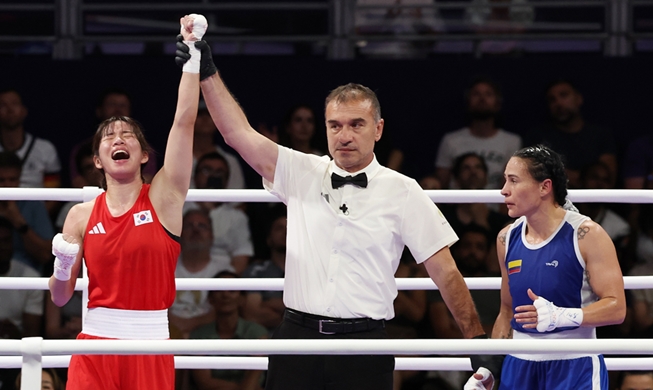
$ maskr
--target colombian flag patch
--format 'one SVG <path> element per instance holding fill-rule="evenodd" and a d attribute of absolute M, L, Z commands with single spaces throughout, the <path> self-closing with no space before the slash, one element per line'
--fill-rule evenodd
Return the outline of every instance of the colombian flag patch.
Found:
<path fill-rule="evenodd" d="M 508 274 L 511 275 L 509 274 L 519 273 L 521 270 L 522 261 L 520 258 L 519 260 L 515 260 L 511 261 L 508 262 Z"/>

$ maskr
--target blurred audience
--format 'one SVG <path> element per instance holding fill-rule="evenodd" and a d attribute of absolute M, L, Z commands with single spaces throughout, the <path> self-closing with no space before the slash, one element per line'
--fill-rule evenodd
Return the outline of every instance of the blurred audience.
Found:
<path fill-rule="evenodd" d="M 60 378 L 55 370 L 51 368 L 42 368 L 41 386 L 41 390 L 65 390 L 65 385 L 64 381 Z M 21 388 L 21 375 L 19 374 L 16 379 L 15 384 L 15 389 L 17 390 Z"/>
<path fill-rule="evenodd" d="M 132 104 L 130 95 L 126 90 L 115 87 L 111 87 L 104 90 L 100 95 L 96 105 L 95 114 L 98 124 L 109 118 L 123 116 L 128 117 L 132 117 Z M 77 159 L 81 149 L 90 148 L 96 128 L 92 128 L 89 132 L 89 136 L 74 146 L 70 152 L 69 163 L 69 174 L 72 187 L 82 188 L 85 185 L 96 185 L 94 184 L 84 184 L 88 181 L 81 170 Z M 150 152 L 148 161 L 142 171 L 143 177 L 148 184 L 157 172 L 158 167 L 157 162 L 156 153 Z"/>
<path fill-rule="evenodd" d="M 248 321 L 242 318 L 241 311 L 246 300 L 245 293 L 241 291 L 216 290 L 208 292 L 208 299 L 216 314 L 216 321 L 200 327 L 191 332 L 190 339 L 262 339 L 267 338 L 267 330 L 262 326 L 254 322 Z M 198 390 L 211 390 L 215 389 L 234 390 L 261 390 L 263 385 L 263 372 L 251 370 L 230 370 L 196 369 L 191 371 L 191 377 Z M 221 271 L 214 278 L 238 278 L 238 274 L 228 271 Z"/>
<path fill-rule="evenodd" d="M 175 271 L 175 278 L 211 278 L 220 271 L 225 270 L 225 265 L 213 260 L 211 256 L 211 249 L 213 241 L 213 231 L 210 217 L 201 209 L 188 210 L 184 215 L 181 236 L 181 251 Z M 188 338 L 191 331 L 203 325 L 215 320 L 215 313 L 212 306 L 207 301 L 208 292 L 204 290 L 177 290 L 175 301 L 169 311 L 169 317 L 171 332 L 171 338 Z"/>
<path fill-rule="evenodd" d="M 269 259 L 262 261 L 256 262 L 246 269 L 242 276 L 246 278 L 284 278 L 285 274 L 286 241 L 287 225 L 287 220 L 284 207 L 277 208 L 277 217 L 272 219 L 269 225 L 266 243 L 270 253 Z M 282 321 L 285 308 L 283 301 L 283 291 L 248 291 L 246 295 L 246 301 L 243 313 L 243 317 L 248 320 L 258 323 L 266 327 L 270 334 Z"/>
<path fill-rule="evenodd" d="M 438 148 L 435 164 L 436 170 L 435 174 L 444 188 L 448 188 L 455 184 L 452 180 L 451 173 L 456 158 L 466 153 L 473 152 L 483 157 L 487 166 L 487 188 L 496 189 L 502 188 L 504 180 L 503 173 L 505 165 L 512 154 L 522 146 L 521 136 L 506 131 L 500 128 L 498 123 L 502 105 L 503 96 L 498 84 L 487 78 L 476 78 L 465 93 L 469 120 L 468 126 L 455 131 L 444 134 Z"/>
<path fill-rule="evenodd" d="M 203 201 L 201 202 L 186 202 L 184 206 L 184 212 L 193 209 L 201 209 L 210 216 L 213 232 L 213 244 L 210 257 L 224 269 L 228 268 L 240 274 L 246 269 L 253 254 L 253 246 L 247 216 L 242 210 L 232 207 L 228 203 Z M 218 152 L 214 151 L 199 157 L 194 172 L 194 183 L 196 189 L 224 189 L 230 177 L 229 165 L 225 157 Z"/>
<path fill-rule="evenodd" d="M 569 188 L 580 188 L 580 172 L 587 166 L 598 161 L 603 162 L 610 170 L 609 188 L 613 188 L 616 182 L 617 166 L 616 144 L 612 132 L 607 128 L 586 122 L 581 112 L 584 99 L 578 88 L 569 80 L 561 79 L 551 82 L 546 90 L 546 100 L 548 104 L 551 122 L 537 127 L 529 132 L 525 138 L 524 146 L 532 146 L 538 144 L 544 144 L 563 156 L 569 180 Z"/>
<path fill-rule="evenodd" d="M 40 201 L 16 200 L 0 201 L 0 216 L 8 220 L 13 225 L 13 255 L 15 259 L 35 269 L 43 276 L 51 273 L 50 267 L 53 261 L 51 241 L 54 235 L 53 227 L 44 203 Z M 12 152 L 0 152 L 0 187 L 14 188 L 19 186 L 23 164 L 18 156 Z"/>
<path fill-rule="evenodd" d="M 193 142 L 193 177 L 191 179 L 191 188 L 196 188 L 196 182 L 194 175 L 198 172 L 197 167 L 198 161 L 205 155 L 212 153 L 219 153 L 225 160 L 230 174 L 226 177 L 222 188 L 229 189 L 242 189 L 246 188 L 244 174 L 238 157 L 233 154 L 227 152 L 220 146 L 216 142 L 217 129 L 209 113 L 203 100 L 201 100 L 199 107 L 194 129 Z M 231 205 L 236 206 L 236 203 Z"/>

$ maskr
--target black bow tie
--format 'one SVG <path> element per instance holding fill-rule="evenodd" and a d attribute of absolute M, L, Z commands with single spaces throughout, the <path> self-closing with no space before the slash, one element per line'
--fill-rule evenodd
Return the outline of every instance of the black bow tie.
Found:
<path fill-rule="evenodd" d="M 356 185 L 362 188 L 366 188 L 368 183 L 366 173 L 361 173 L 357 175 L 353 176 L 349 175 L 345 177 L 340 176 L 332 172 L 331 179 L 332 188 L 336 189 L 349 183 Z"/>

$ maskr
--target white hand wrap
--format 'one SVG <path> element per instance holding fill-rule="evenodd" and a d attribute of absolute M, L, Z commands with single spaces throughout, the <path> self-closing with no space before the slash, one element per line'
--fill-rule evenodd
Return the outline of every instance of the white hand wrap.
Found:
<path fill-rule="evenodd" d="M 77 255 L 81 247 L 75 242 L 71 243 L 65 240 L 63 234 L 59 233 L 54 236 L 52 243 L 52 253 L 55 257 L 54 266 L 54 271 L 53 276 L 60 281 L 66 281 L 70 279 L 72 266 L 74 265 Z"/>
<path fill-rule="evenodd" d="M 188 15 L 193 18 L 193 27 L 191 36 L 191 40 L 184 40 L 184 42 L 189 48 L 189 53 L 191 57 L 184 65 L 182 68 L 183 72 L 192 73 L 199 73 L 201 54 L 199 50 L 195 46 L 194 42 L 201 40 L 208 26 L 207 20 L 203 15 L 195 14 Z M 182 25 L 180 30 L 183 34 L 185 27 Z"/>
<path fill-rule="evenodd" d="M 484 367 L 480 367 L 476 373 L 480 374 L 483 376 L 481 380 L 475 379 L 473 374 L 465 384 L 463 390 L 481 390 L 492 389 L 494 385 L 494 380 L 490 371 Z M 487 380 L 487 379 L 492 377 L 491 383 L 490 381 L 487 387 L 482 383 Z"/>
<path fill-rule="evenodd" d="M 537 310 L 538 318 L 538 323 L 536 328 L 538 332 L 549 332 L 559 327 L 578 327 L 582 324 L 583 318 L 583 311 L 579 308 L 565 308 L 554 306 L 556 305 L 541 296 L 533 302 L 533 304 Z"/>

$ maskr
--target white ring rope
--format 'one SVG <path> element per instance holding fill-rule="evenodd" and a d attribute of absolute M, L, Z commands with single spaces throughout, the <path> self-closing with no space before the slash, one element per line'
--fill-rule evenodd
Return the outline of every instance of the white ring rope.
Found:
<path fill-rule="evenodd" d="M 0 200 L 84 201 L 92 199 L 104 191 L 97 187 L 85 187 L 81 189 L 61 188 L 0 188 Z M 609 190 L 568 190 L 569 198 L 572 202 L 583 203 L 653 203 L 653 190 L 636 190 L 613 189 Z M 249 202 L 279 202 L 279 199 L 265 190 L 207 190 L 191 189 L 188 193 L 186 200 L 191 201 Z M 438 203 L 503 203 L 503 197 L 498 189 L 492 190 L 426 190 L 425 193 L 434 201 Z"/>
<path fill-rule="evenodd" d="M 248 278 L 230 279 L 200 278 L 177 278 L 176 283 L 177 290 L 183 291 L 190 290 L 198 291 L 202 290 L 275 291 L 282 291 L 284 280 L 280 278 Z M 0 278 L 0 289 L 10 289 L 21 290 L 25 289 L 42 290 L 47 290 L 49 278 L 21 277 L 19 278 Z M 430 278 L 396 278 L 398 290 L 436 290 L 437 287 Z M 500 290 L 501 277 L 476 277 L 474 278 L 464 278 L 469 290 Z M 626 276 L 624 279 L 625 289 L 646 289 L 653 288 L 653 276 Z M 88 286 L 88 279 L 78 277 L 75 290 L 82 290 Z"/>
<path fill-rule="evenodd" d="M 175 369 L 229 369 L 252 370 L 268 370 L 268 357 L 253 357 L 231 356 L 227 357 L 217 356 L 175 356 Z M 437 357 L 395 357 L 395 370 L 446 371 L 471 371 L 471 364 L 469 358 Z M 620 358 L 606 357 L 605 362 L 608 370 L 651 370 L 653 366 L 653 358 Z M 42 363 L 44 368 L 68 368 L 71 355 L 62 356 L 43 356 Z M 13 368 L 21 368 L 22 360 L 21 356 L 0 356 L 0 369 Z"/>
<path fill-rule="evenodd" d="M 97 354 L 118 354 L 125 355 L 148 354 L 205 355 L 267 355 L 286 354 L 309 355 L 317 353 L 328 355 L 370 354 L 383 355 L 450 355 L 531 353 L 552 354 L 560 353 L 571 354 L 587 354 L 650 355 L 653 350 L 653 339 L 530 339 L 526 340 L 502 339 L 363 339 L 274 340 L 270 339 L 201 340 L 53 340 L 42 340 L 41 351 L 43 355 Z M 23 342 L 28 339 L 41 339 L 36 337 L 19 340 L 4 340 L 0 345 L 0 355 L 20 355 L 23 351 Z"/>

